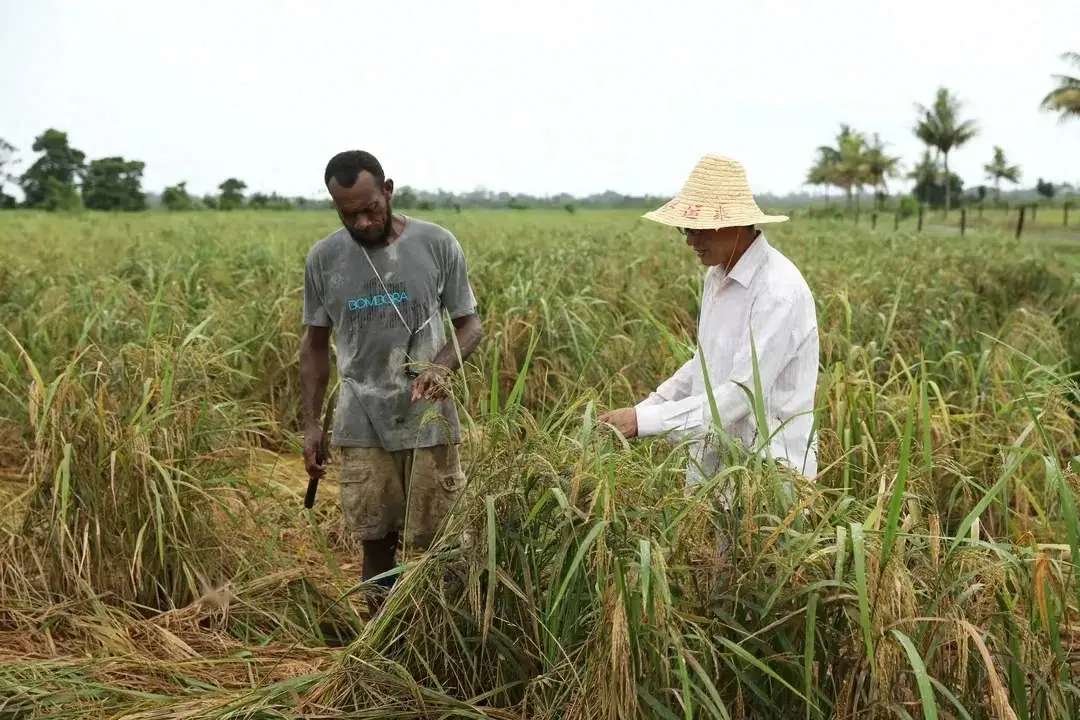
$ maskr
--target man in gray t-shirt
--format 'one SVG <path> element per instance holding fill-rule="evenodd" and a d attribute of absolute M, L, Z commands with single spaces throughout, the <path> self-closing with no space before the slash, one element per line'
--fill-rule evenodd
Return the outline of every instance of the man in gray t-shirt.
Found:
<path fill-rule="evenodd" d="M 483 337 L 462 249 L 453 234 L 437 225 L 391 212 L 393 181 L 386 178 L 378 161 L 368 153 L 353 151 L 336 155 L 326 167 L 325 182 L 344 227 L 319 241 L 307 255 L 304 283 L 304 334 L 300 363 L 306 470 L 313 479 L 322 477 L 326 469 L 316 456 L 323 437 L 319 417 L 329 377 L 329 336 L 333 328 L 340 384 L 331 441 L 342 450 L 340 491 L 343 521 L 364 544 L 363 577 L 364 581 L 394 568 L 400 530 L 406 529 L 412 542 L 425 547 L 465 482 L 459 463 L 460 430 L 455 405 L 445 392 L 446 377 L 459 367 L 457 353 L 444 332 L 443 312 L 450 317 L 463 361 L 471 355 Z M 379 584 L 392 586 L 393 578 Z"/>

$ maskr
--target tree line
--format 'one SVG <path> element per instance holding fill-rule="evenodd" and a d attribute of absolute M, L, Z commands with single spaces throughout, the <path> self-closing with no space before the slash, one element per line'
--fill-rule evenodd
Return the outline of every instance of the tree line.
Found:
<path fill-rule="evenodd" d="M 912 201 L 949 210 L 955 201 L 983 201 L 989 188 L 982 183 L 965 195 L 963 180 L 949 168 L 949 157 L 981 132 L 975 120 L 963 119 L 963 103 L 947 88 L 939 88 L 931 106 L 916 105 L 916 119 L 911 132 L 925 145 L 921 159 L 904 175 L 899 157 L 889 154 L 887 145 L 876 133 L 870 136 L 843 124 L 832 145 L 819 146 L 805 183 L 827 189 L 840 188 L 849 203 L 858 205 L 866 188 L 873 190 L 875 204 L 882 206 L 889 196 L 888 181 L 902 176 L 913 181 Z M 87 160 L 85 153 L 71 146 L 66 132 L 50 128 L 36 138 L 31 149 L 40 156 L 19 176 L 14 175 L 16 148 L 0 137 L 0 208 L 18 207 L 17 199 L 4 193 L 4 183 L 18 184 L 24 193 L 23 207 L 57 211 L 83 208 L 108 211 L 137 211 L 146 209 L 149 201 L 142 187 L 144 162 L 116 156 Z M 523 209 L 531 207 L 561 207 L 572 213 L 579 207 L 634 208 L 651 207 L 665 200 L 658 197 L 624 195 L 610 191 L 581 198 L 566 194 L 541 197 L 477 189 L 469 193 L 429 192 L 402 186 L 395 194 L 394 205 L 402 210 L 475 207 Z M 329 207 L 329 201 L 260 193 L 245 194 L 248 185 L 238 178 L 226 178 L 218 187 L 218 193 L 194 197 L 183 182 L 165 188 L 159 201 L 167 210 L 232 210 L 240 207 L 282 210 Z M 1055 87 L 1040 102 L 1040 109 L 1058 114 L 1062 121 L 1080 117 L 1080 76 L 1054 74 Z M 994 145 L 992 158 L 983 166 L 986 180 L 992 183 L 997 201 L 1001 198 L 1001 182 L 1019 184 L 1022 169 L 1008 160 L 1002 147 Z M 1038 178 L 1034 189 L 1041 197 L 1052 199 L 1061 191 L 1071 192 L 1073 187 Z M 1068 52 L 1061 58 L 1080 72 L 1080 53 Z"/>
<path fill-rule="evenodd" d="M 0 209 L 20 206 L 15 197 L 3 193 L 4 182 L 18 184 L 25 195 L 21 207 L 54 211 L 86 209 L 110 211 L 137 211 L 146 209 L 150 203 L 142 185 L 144 162 L 120 157 L 99 158 L 86 163 L 86 154 L 71 145 L 67 133 L 51 127 L 35 139 L 31 150 L 41 154 L 26 171 L 17 177 L 14 173 L 16 148 L 0 138 Z M 651 207 L 666 200 L 658 197 L 625 195 L 609 191 L 584 197 L 561 194 L 543 197 L 478 189 L 466 193 L 432 192 L 402 186 L 395 192 L 394 206 L 403 210 L 460 209 L 464 207 L 525 209 L 531 207 L 558 207 L 573 213 L 578 207 Z M 248 186 L 242 179 L 226 178 L 218 187 L 216 194 L 192 195 L 184 181 L 165 188 L 159 198 L 160 205 L 170 211 L 254 209 L 284 210 L 330 208 L 330 201 L 261 193 L 246 194 Z"/>
<path fill-rule="evenodd" d="M 85 153 L 71 145 L 66 132 L 50 127 L 35 139 L 31 149 L 40 156 L 19 177 L 13 174 L 16 148 L 0 137 L 0 208 L 12 208 L 19 205 L 14 197 L 6 194 L 2 187 L 8 182 L 19 185 L 23 192 L 22 207 L 52 211 L 69 211 L 83 208 L 106 211 L 139 211 L 147 208 L 148 201 L 142 185 L 145 162 L 115 156 L 96 159 L 87 162 Z M 165 188 L 161 196 L 161 204 L 169 210 L 215 209 L 229 210 L 241 207 L 290 209 L 295 206 L 304 207 L 309 201 L 303 198 L 286 198 L 273 194 L 255 193 L 245 198 L 246 183 L 236 178 L 228 178 L 219 185 L 217 194 L 196 198 L 189 193 L 184 182 Z"/>
<path fill-rule="evenodd" d="M 938 89 L 931 106 L 916 104 L 916 119 L 911 131 L 924 145 L 923 155 L 904 177 L 913 181 L 912 196 L 916 201 L 934 207 L 943 207 L 947 213 L 956 200 L 982 202 L 988 194 L 988 185 L 980 184 L 965 196 L 963 180 L 949 168 L 950 154 L 958 150 L 979 134 L 980 130 L 975 120 L 963 118 L 963 105 L 957 96 L 944 87 Z M 857 204 L 866 187 L 873 190 L 876 202 L 880 207 L 888 196 L 887 180 L 903 176 L 899 157 L 888 155 L 886 145 L 875 133 L 871 138 L 842 124 L 833 144 L 819 147 L 805 180 L 808 185 L 826 188 L 826 199 L 830 187 L 844 191 L 849 206 L 853 200 Z M 1061 74 L 1053 76 L 1056 86 L 1040 101 L 1041 110 L 1058 114 L 1062 121 L 1080 118 L 1080 77 Z M 1001 146 L 995 145 L 991 159 L 983 167 L 986 180 L 993 184 L 995 200 L 1000 202 L 1002 181 L 1017 185 L 1021 178 L 1021 167 L 1010 162 Z M 1045 199 L 1051 200 L 1061 191 L 1071 192 L 1074 188 L 1066 183 L 1058 185 L 1039 177 L 1035 185 L 1036 192 Z M 1080 70 L 1080 53 L 1068 52 L 1061 59 Z"/>

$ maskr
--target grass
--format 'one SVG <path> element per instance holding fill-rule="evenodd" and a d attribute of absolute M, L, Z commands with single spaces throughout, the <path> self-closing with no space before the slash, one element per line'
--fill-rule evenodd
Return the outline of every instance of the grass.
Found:
<path fill-rule="evenodd" d="M 955 207 L 946 215 L 943 208 L 924 207 L 923 226 L 926 231 L 941 231 L 947 228 L 953 232 L 960 232 L 962 219 L 968 232 L 1001 233 L 1016 233 L 1021 205 L 996 206 L 987 201 L 981 209 L 978 204 Z M 842 202 L 826 207 L 819 205 L 804 210 L 806 217 L 821 219 L 830 218 L 835 222 L 845 223 L 871 231 L 900 231 L 913 233 L 918 231 L 918 218 L 916 214 L 898 219 L 896 208 L 879 209 L 869 206 L 848 208 Z M 1080 234 L 1080 208 L 1072 204 L 1067 214 L 1062 205 L 1050 206 L 1039 204 L 1032 213 L 1033 203 L 1023 204 L 1025 215 L 1022 231 L 1025 238 L 1062 238 L 1075 240 Z M 795 216 L 799 216 L 800 210 L 794 210 Z"/>
<path fill-rule="evenodd" d="M 482 314 L 486 338 L 455 387 L 468 437 L 463 458 L 470 487 L 434 548 L 410 561 L 382 611 L 367 621 L 354 543 L 340 532 L 332 482 L 324 482 L 314 513 L 302 511 L 303 477 L 295 459 L 302 262 L 308 246 L 336 225 L 329 213 L 56 216 L 0 213 L 0 638 L 0 717 L 264 718 L 306 715 L 361 717 L 1071 718 L 1080 714 L 1078 523 L 1080 390 L 1080 252 L 1075 244 L 980 231 L 960 236 L 797 220 L 769 231 L 769 239 L 801 267 L 818 301 L 821 353 L 817 420 L 821 474 L 810 484 L 749 451 L 689 497 L 681 486 L 686 450 L 661 440 L 627 443 L 594 421 L 600 410 L 635 402 L 690 357 L 703 274 L 679 237 L 622 212 L 435 214 L 462 239 Z M 721 489 L 738 498 L 734 513 L 715 504 Z"/>

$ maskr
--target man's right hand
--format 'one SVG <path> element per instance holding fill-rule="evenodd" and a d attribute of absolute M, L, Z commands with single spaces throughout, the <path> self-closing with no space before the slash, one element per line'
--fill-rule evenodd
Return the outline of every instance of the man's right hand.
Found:
<path fill-rule="evenodd" d="M 326 474 L 326 469 L 325 464 L 318 464 L 318 454 L 322 444 L 323 432 L 320 427 L 316 426 L 307 429 L 304 433 L 305 437 L 304 458 L 306 471 L 310 478 L 315 479 L 320 479 Z"/>

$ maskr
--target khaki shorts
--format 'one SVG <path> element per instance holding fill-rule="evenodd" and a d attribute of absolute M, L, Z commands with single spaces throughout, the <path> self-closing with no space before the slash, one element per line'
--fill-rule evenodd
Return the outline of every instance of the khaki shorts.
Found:
<path fill-rule="evenodd" d="M 458 445 L 447 445 L 390 452 L 379 448 L 341 447 L 340 500 L 343 523 L 353 535 L 363 541 L 379 540 L 392 532 L 405 530 L 407 545 L 424 550 L 430 545 L 438 528 L 466 484 L 466 479 L 460 467 Z M 406 517 L 406 498 L 410 509 Z"/>

